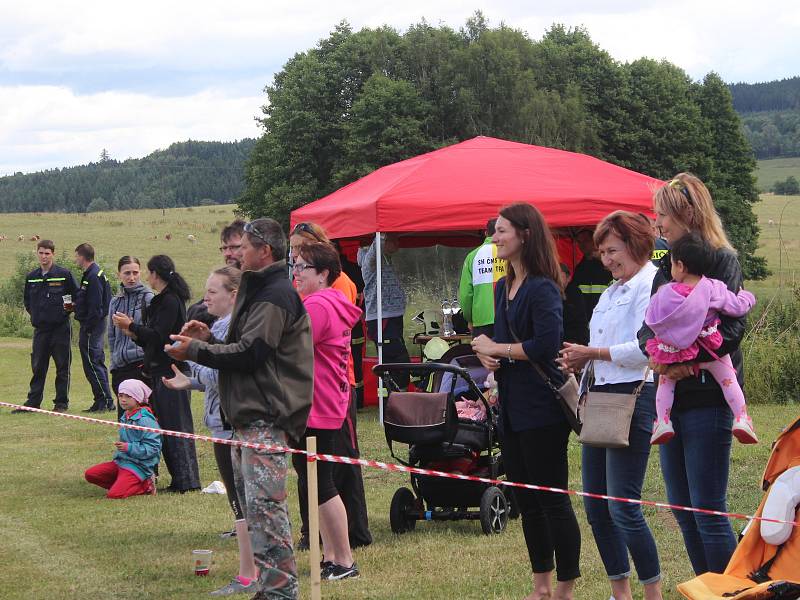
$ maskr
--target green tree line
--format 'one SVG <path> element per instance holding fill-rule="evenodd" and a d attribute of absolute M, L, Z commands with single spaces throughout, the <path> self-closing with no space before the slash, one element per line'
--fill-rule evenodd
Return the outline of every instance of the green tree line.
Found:
<path fill-rule="evenodd" d="M 585 30 L 553 25 L 540 40 L 532 40 L 525 32 L 505 26 L 491 27 L 478 12 L 460 30 L 420 22 L 402 33 L 389 27 L 353 29 L 344 21 L 314 47 L 294 55 L 266 88 L 268 98 L 261 121 L 264 131 L 246 165 L 246 187 L 238 202 L 241 210 L 250 216 L 269 215 L 287 221 L 290 210 L 321 197 L 379 167 L 442 146 L 483 135 L 582 152 L 655 177 L 668 178 L 680 171 L 693 171 L 708 184 L 734 244 L 739 249 L 747 277 L 756 278 L 766 275 L 765 261 L 755 256 L 758 230 L 750 204 L 758 200 L 753 173 L 755 164 L 727 85 L 713 72 L 697 83 L 674 64 L 644 58 L 620 64 L 593 42 Z"/>
<path fill-rule="evenodd" d="M 104 149 L 99 161 L 85 165 L 10 176 L 0 178 L 0 212 L 82 212 L 97 210 L 120 210 L 144 208 L 162 208 L 233 202 L 244 190 L 244 164 L 255 144 L 254 139 L 246 139 L 236 142 L 213 142 L 191 141 L 172 144 L 167 149 L 154 152 L 140 159 L 112 160 Z"/>
<path fill-rule="evenodd" d="M 742 114 L 743 130 L 752 147 L 756 157 L 760 159 L 800 156 L 800 109 L 750 113 Z"/>
<path fill-rule="evenodd" d="M 730 85 L 733 97 L 734 109 L 741 113 L 785 110 L 790 109 L 800 109 L 800 77 L 793 77 L 775 81 L 759 83 L 738 83 Z"/>

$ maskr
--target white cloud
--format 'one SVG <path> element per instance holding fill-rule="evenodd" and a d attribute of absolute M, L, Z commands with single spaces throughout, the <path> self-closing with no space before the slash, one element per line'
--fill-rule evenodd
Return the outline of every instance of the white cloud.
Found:
<path fill-rule="evenodd" d="M 38 86 L 0 87 L 0 174 L 79 164 L 97 160 L 101 149 L 106 148 L 112 157 L 118 159 L 141 156 L 175 142 L 188 139 L 203 140 L 231 140 L 260 135 L 255 118 L 263 101 L 263 96 L 228 97 L 221 91 L 209 90 L 186 97 L 157 97 L 121 92 L 106 92 L 81 96 L 64 87 Z"/>
<path fill-rule="evenodd" d="M 206 0 L 145 0 L 131 4 L 94 0 L 71 3 L 55 0 L 0 0 L 0 163 L 0 174 L 94 161 L 104 146 L 117 158 L 140 156 L 181 139 L 231 139 L 260 134 L 253 120 L 266 100 L 262 90 L 277 69 L 296 53 L 314 45 L 344 18 L 356 29 L 387 24 L 402 30 L 424 18 L 431 24 L 460 28 L 476 8 L 455 0 L 406 0 L 401 3 L 377 3 L 372 0 L 330 1 L 304 0 L 288 3 L 230 0 L 223 3 Z M 760 81 L 799 75 L 796 56 L 800 55 L 800 4 L 783 0 L 763 0 L 756 5 L 740 0 L 497 0 L 483 9 L 492 26 L 502 23 L 524 30 L 535 40 L 554 22 L 586 27 L 594 41 L 619 61 L 631 61 L 643 56 L 672 61 L 697 79 L 714 69 L 727 81 Z"/>

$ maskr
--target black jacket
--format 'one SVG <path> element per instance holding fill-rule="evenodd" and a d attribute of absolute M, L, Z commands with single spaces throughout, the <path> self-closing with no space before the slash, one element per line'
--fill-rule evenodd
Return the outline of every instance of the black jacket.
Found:
<path fill-rule="evenodd" d="M 701 371 L 700 376 L 686 378 L 677 382 L 673 410 L 684 410 L 688 408 L 718 406 L 724 405 L 724 398 L 720 387 L 709 373 Z M 744 388 L 743 359 L 739 346 L 744 335 L 746 326 L 746 316 L 736 317 L 720 315 L 719 331 L 723 338 L 722 344 L 716 352 L 718 356 L 730 355 L 740 386 Z M 735 252 L 727 249 L 718 249 L 716 254 L 713 266 L 705 276 L 723 281 L 731 291 L 738 292 L 744 282 L 741 267 Z M 671 259 L 668 252 L 660 261 L 659 270 L 654 279 L 652 294 L 662 285 L 671 281 Z M 647 355 L 645 347 L 647 340 L 655 337 L 651 329 L 644 323 L 638 334 L 640 349 Z M 715 359 L 701 347 L 696 361 L 701 362 L 710 362 Z"/>
<path fill-rule="evenodd" d="M 244 271 L 226 340 L 192 341 L 189 347 L 189 360 L 219 370 L 220 405 L 224 419 L 235 428 L 244 428 L 256 421 L 262 420 L 285 431 L 291 440 L 298 440 L 305 430 L 313 394 L 313 349 L 310 319 L 301 300 L 289 281 L 285 261 L 278 261 L 258 271 Z"/>
<path fill-rule="evenodd" d="M 135 335 L 135 342 L 144 349 L 144 371 L 152 377 L 167 376 L 172 377 L 171 365 L 175 362 L 163 351 L 165 345 L 173 343 L 168 337 L 172 334 L 178 334 L 186 321 L 186 308 L 184 303 L 171 288 L 167 287 L 158 294 L 154 296 L 150 304 L 143 311 L 143 320 L 142 324 L 131 323 L 130 329 Z M 187 372 L 189 367 L 184 363 L 177 363 L 181 371 Z"/>
<path fill-rule="evenodd" d="M 24 304 L 26 311 L 30 314 L 33 327 L 39 329 L 52 329 L 61 325 L 67 321 L 69 317 L 63 306 L 63 296 L 68 294 L 73 296 L 73 303 L 78 290 L 78 286 L 71 272 L 67 269 L 54 264 L 50 271 L 46 275 L 42 275 L 42 269 L 38 268 L 27 275 L 24 291 Z"/>
<path fill-rule="evenodd" d="M 109 282 L 103 271 L 94 261 L 84 272 L 81 279 L 80 287 L 74 300 L 75 310 L 75 317 L 83 327 L 93 328 L 99 324 L 104 324 L 107 316 L 112 294 Z"/>

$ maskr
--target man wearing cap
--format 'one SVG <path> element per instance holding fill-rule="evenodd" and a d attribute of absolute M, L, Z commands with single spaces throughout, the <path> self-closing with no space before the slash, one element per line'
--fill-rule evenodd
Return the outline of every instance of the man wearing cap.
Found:
<path fill-rule="evenodd" d="M 24 306 L 30 317 L 34 332 L 31 359 L 32 375 L 28 396 L 24 405 L 37 408 L 41 406 L 50 359 L 52 358 L 56 367 L 54 411 L 59 412 L 66 412 L 68 406 L 71 354 L 71 325 L 69 319 L 69 312 L 65 308 L 65 296 L 76 296 L 78 286 L 70 270 L 54 264 L 54 242 L 50 240 L 40 240 L 37 245 L 37 257 L 41 266 L 27 275 L 24 290 Z M 14 413 L 27 412 L 17 408 Z"/>
<path fill-rule="evenodd" d="M 279 224 L 271 219 L 258 219 L 245 225 L 239 256 L 243 273 L 226 341 L 214 339 L 206 325 L 198 321 L 187 322 L 181 335 L 171 337 L 178 343 L 164 350 L 176 360 L 189 360 L 219 370 L 220 407 L 225 420 L 233 427 L 235 440 L 276 447 L 268 450 L 236 448 L 233 453 L 233 464 L 238 496 L 243 502 L 252 541 L 254 557 L 259 568 L 259 591 L 253 599 L 294 598 L 298 597 L 298 581 L 286 501 L 287 462 L 284 448 L 301 437 L 304 432 L 313 394 L 313 352 L 310 320 L 301 300 L 289 282 L 286 261 L 286 238 Z"/>

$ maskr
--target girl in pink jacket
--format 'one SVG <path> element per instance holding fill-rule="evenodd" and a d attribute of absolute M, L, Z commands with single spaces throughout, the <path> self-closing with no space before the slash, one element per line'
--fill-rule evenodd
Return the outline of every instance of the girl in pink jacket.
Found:
<path fill-rule="evenodd" d="M 742 289 L 736 294 L 730 291 L 722 281 L 706 278 L 703 274 L 711 263 L 713 252 L 708 244 L 696 234 L 690 233 L 675 242 L 670 251 L 673 282 L 660 287 L 652 297 L 645 316 L 645 322 L 657 336 L 647 341 L 646 348 L 653 362 L 663 365 L 686 362 L 695 360 L 701 347 L 716 360 L 696 364 L 695 371 L 706 370 L 719 383 L 725 399 L 734 414 L 733 434 L 741 443 L 750 444 L 758 441 L 746 408 L 745 399 L 729 355 L 717 356 L 715 352 L 723 342 L 718 327 L 720 323 L 719 315 L 742 317 L 755 305 L 755 295 Z M 656 397 L 657 417 L 651 439 L 652 444 L 667 443 L 674 435 L 670 414 L 674 398 L 676 381 L 660 374 Z"/>

